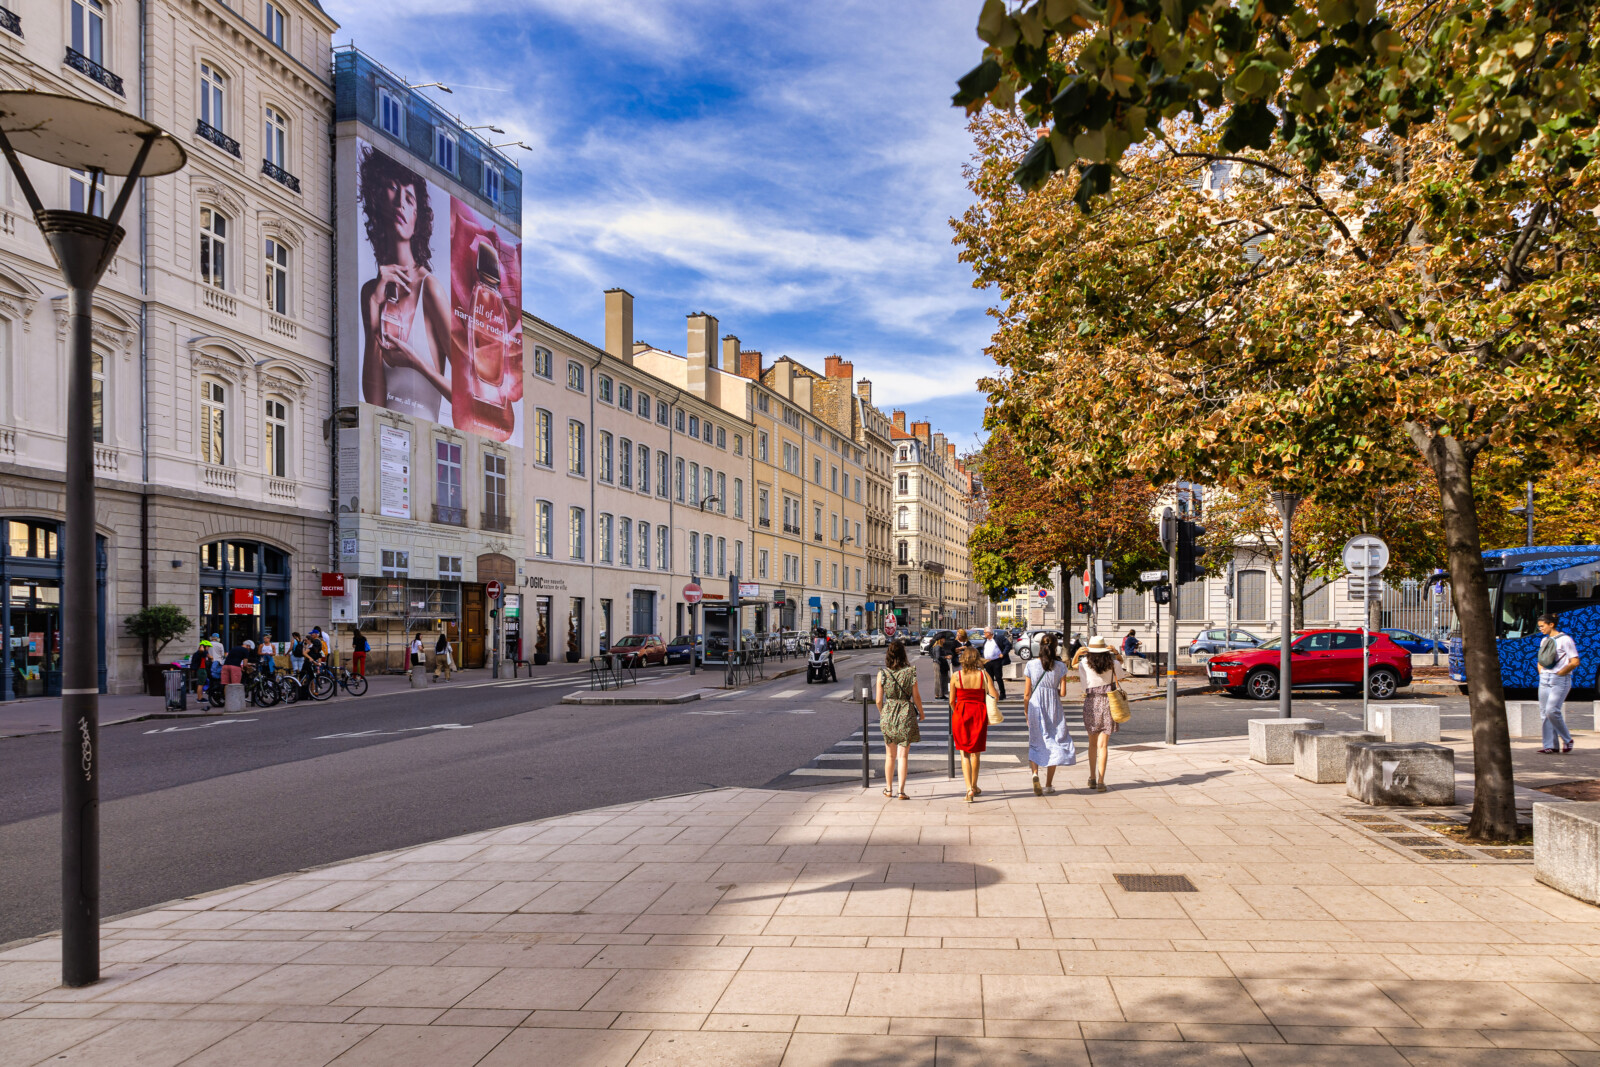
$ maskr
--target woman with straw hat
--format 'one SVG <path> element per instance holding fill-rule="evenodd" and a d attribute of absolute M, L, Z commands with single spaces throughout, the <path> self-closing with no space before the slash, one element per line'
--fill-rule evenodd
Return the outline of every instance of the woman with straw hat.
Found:
<path fill-rule="evenodd" d="M 1080 669 L 1085 689 L 1083 717 L 1088 737 L 1089 789 L 1099 792 L 1106 792 L 1105 776 L 1110 734 L 1117 731 L 1117 724 L 1111 717 L 1109 694 L 1121 676 L 1121 654 L 1100 635 L 1095 635 L 1074 655 L 1072 666 Z"/>

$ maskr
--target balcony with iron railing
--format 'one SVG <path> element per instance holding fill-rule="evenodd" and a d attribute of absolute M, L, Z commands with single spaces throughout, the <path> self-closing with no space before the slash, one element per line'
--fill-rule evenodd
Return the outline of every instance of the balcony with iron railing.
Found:
<path fill-rule="evenodd" d="M 0 28 L 20 37 L 24 36 L 20 16 L 6 8 L 0 6 Z"/>
<path fill-rule="evenodd" d="M 100 64 L 69 46 L 66 50 L 64 61 L 66 65 L 90 78 L 107 89 L 121 96 L 125 96 L 122 79 Z"/>
<path fill-rule="evenodd" d="M 204 120 L 197 120 L 195 131 L 196 135 L 235 157 L 241 157 L 241 148 L 239 142 Z"/>
<path fill-rule="evenodd" d="M 466 527 L 466 509 L 462 507 L 456 507 L 434 504 L 432 508 L 433 522 L 437 524 Z"/>
<path fill-rule="evenodd" d="M 771 519 L 767 517 L 761 517 L 757 520 L 760 527 L 765 528 L 771 528 Z"/>
<path fill-rule="evenodd" d="M 492 512 L 486 511 L 481 514 L 480 529 L 493 532 L 508 532 L 511 527 L 511 518 L 507 512 Z"/>
<path fill-rule="evenodd" d="M 269 160 L 263 159 L 261 172 L 297 194 L 301 192 L 300 179 L 277 164 Z"/>
<path fill-rule="evenodd" d="M 783 524 L 782 529 L 784 533 L 799 535 L 803 533 L 801 529 L 798 525 L 792 525 L 787 522 Z"/>

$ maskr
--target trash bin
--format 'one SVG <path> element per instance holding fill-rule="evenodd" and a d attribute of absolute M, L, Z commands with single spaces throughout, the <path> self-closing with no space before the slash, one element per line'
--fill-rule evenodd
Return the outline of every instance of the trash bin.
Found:
<path fill-rule="evenodd" d="M 164 678 L 166 702 L 166 708 L 170 710 L 186 710 L 188 689 L 187 685 L 186 672 L 179 670 L 169 670 L 164 672 Z"/>

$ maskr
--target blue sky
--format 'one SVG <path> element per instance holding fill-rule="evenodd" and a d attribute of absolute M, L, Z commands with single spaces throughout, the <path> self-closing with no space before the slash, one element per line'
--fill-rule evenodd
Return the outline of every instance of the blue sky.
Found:
<path fill-rule="evenodd" d="M 912 4 L 830 0 L 497 0 L 323 0 L 341 26 L 335 43 L 352 42 L 413 82 L 443 81 L 454 94 L 432 97 L 471 124 L 493 123 L 533 147 L 511 155 L 524 169 L 525 305 L 529 311 L 598 343 L 603 340 L 603 289 L 619 285 L 636 295 L 636 337 L 682 353 L 688 312 L 718 315 L 723 330 L 770 357 L 788 354 L 821 370 L 824 357 L 837 352 L 873 381 L 875 403 L 933 421 L 964 449 L 976 443 L 984 405 L 974 383 L 994 368 L 982 352 L 990 332 L 986 298 L 957 259 L 948 222 L 970 199 L 960 174 L 971 148 L 962 113 L 948 105 L 954 79 L 977 62 L 976 0 L 918 0 Z"/>

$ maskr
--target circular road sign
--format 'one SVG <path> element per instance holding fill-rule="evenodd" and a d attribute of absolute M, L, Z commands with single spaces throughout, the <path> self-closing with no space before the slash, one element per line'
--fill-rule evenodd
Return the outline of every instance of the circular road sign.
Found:
<path fill-rule="evenodd" d="M 897 631 L 897 623 L 893 615 L 887 615 L 883 623 L 883 629 L 886 635 L 892 637 Z"/>
<path fill-rule="evenodd" d="M 493 600 L 499 600 L 503 591 L 503 586 L 501 582 L 497 580 L 490 580 L 486 585 L 486 593 L 489 598 Z"/>
<path fill-rule="evenodd" d="M 1346 568 L 1352 574 L 1360 577 L 1373 578 L 1383 573 L 1390 561 L 1390 553 L 1385 541 L 1374 535 L 1362 534 L 1351 538 L 1342 549 L 1342 558 Z"/>
<path fill-rule="evenodd" d="M 694 604 L 701 601 L 703 595 L 701 587 L 696 583 L 690 582 L 683 587 L 682 594 L 684 602 L 690 604 Z"/>

